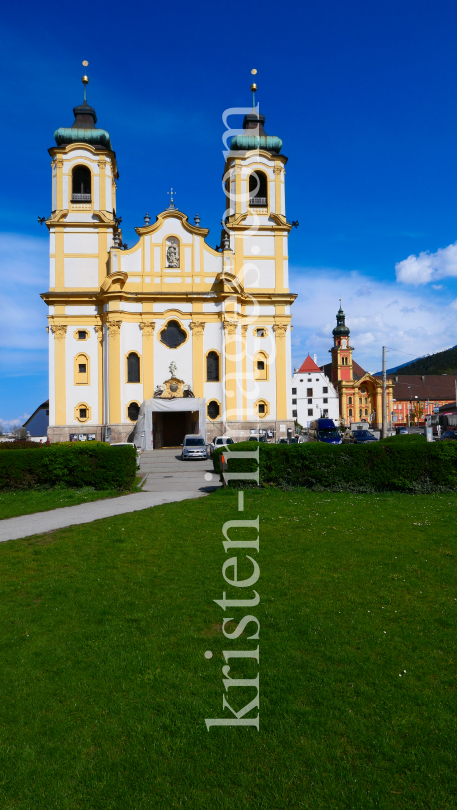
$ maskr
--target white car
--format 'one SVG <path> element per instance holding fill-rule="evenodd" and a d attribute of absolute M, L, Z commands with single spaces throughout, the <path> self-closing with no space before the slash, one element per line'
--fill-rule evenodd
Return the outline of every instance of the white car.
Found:
<path fill-rule="evenodd" d="M 203 437 L 198 434 L 187 434 L 184 438 L 182 449 L 181 458 L 182 460 L 194 458 L 201 458 L 205 459 L 208 457 L 207 446 Z"/>
<path fill-rule="evenodd" d="M 233 438 L 226 436 L 216 436 L 213 440 L 209 445 L 210 456 L 212 456 L 216 448 L 226 447 L 229 445 L 234 444 Z"/>

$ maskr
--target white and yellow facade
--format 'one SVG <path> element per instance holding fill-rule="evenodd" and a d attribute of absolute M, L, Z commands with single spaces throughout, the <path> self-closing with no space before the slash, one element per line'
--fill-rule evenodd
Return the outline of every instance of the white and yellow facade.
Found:
<path fill-rule="evenodd" d="M 290 227 L 285 215 L 285 157 L 262 146 L 275 138 L 258 137 L 257 148 L 229 151 L 225 167 L 227 209 L 221 249 L 207 245 L 208 230 L 192 224 L 173 204 L 157 216 L 155 222 L 135 229 L 139 239 L 131 249 L 124 249 L 116 211 L 117 162 L 107 133 L 94 127 L 96 117 L 90 106 L 75 108 L 76 121 L 71 129 L 56 130 L 57 145 L 49 150 L 52 160 L 52 215 L 47 221 L 50 237 L 50 288 L 42 297 L 48 306 L 50 386 L 49 397 L 49 440 L 68 440 L 71 435 L 123 441 L 133 434 L 138 408 L 147 399 L 179 395 L 207 400 L 207 438 L 226 433 L 240 439 L 262 428 L 280 437 L 293 425 L 289 380 L 291 375 L 290 308 L 295 298 L 288 290 L 288 238 Z M 166 432 L 159 414 L 154 423 L 154 447 L 170 444 L 170 424 Z M 202 430 L 196 414 L 186 418 L 185 433 Z M 252 194 L 252 173 L 261 181 L 262 196 Z"/>

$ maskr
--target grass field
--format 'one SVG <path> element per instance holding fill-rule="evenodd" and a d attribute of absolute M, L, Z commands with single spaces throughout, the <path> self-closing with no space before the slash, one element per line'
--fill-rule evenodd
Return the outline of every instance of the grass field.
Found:
<path fill-rule="evenodd" d="M 254 587 L 262 596 L 258 607 L 222 609 L 212 600 L 241 593 L 225 583 L 221 571 L 226 556 L 222 544 L 222 523 L 239 518 L 236 491 L 219 491 L 204 499 L 163 506 L 0 546 L 0 689 L 0 807 L 4 810 L 172 810 L 256 810 L 332 810 L 368 808 L 452 810 L 456 807 L 456 568 L 455 513 L 457 496 L 357 495 L 270 490 L 245 491 L 245 519 L 260 517 L 260 578 Z M 222 650 L 251 649 L 260 646 L 260 728 L 205 728 L 205 718 L 231 717 L 222 707 Z M 235 641 L 222 637 L 222 618 L 240 619 L 247 611 L 259 617 L 260 641 L 249 641 L 253 624 Z M 230 659 L 230 677 L 255 678 L 258 665 L 250 659 Z M 226 698 L 237 711 L 256 695 L 254 688 L 230 688 Z M 240 552 L 239 578 L 251 575 L 253 565 L 242 561 Z"/>
<path fill-rule="evenodd" d="M 90 486 L 78 489 L 65 487 L 60 487 L 17 490 L 12 491 L 0 490 L 0 520 L 23 515 L 76 505 L 101 499 L 116 497 L 125 493 L 114 490 L 96 490 Z M 137 476 L 136 482 L 131 492 L 139 491 L 139 484 L 145 476 Z"/>

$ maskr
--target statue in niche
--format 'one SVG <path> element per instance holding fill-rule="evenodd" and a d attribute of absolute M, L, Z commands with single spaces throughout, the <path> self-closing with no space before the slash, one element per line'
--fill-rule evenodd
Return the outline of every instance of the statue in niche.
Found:
<path fill-rule="evenodd" d="M 166 245 L 166 257 L 167 267 L 178 268 L 180 263 L 179 248 L 179 240 L 174 237 L 168 237 Z"/>

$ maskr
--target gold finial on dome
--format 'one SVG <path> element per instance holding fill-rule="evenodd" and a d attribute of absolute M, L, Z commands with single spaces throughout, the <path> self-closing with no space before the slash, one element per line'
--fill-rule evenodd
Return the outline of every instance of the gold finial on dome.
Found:
<path fill-rule="evenodd" d="M 255 107 L 255 93 L 257 90 L 257 83 L 253 82 L 250 89 L 253 94 L 253 110 Z M 257 74 L 257 69 L 252 69 L 251 72 L 252 76 Z"/>
<path fill-rule="evenodd" d="M 82 76 L 82 82 L 84 86 L 84 101 L 86 101 L 86 92 L 87 84 L 89 83 L 89 79 L 87 75 Z M 82 63 L 83 66 L 86 67 L 89 65 L 88 61 L 84 60 Z"/>

